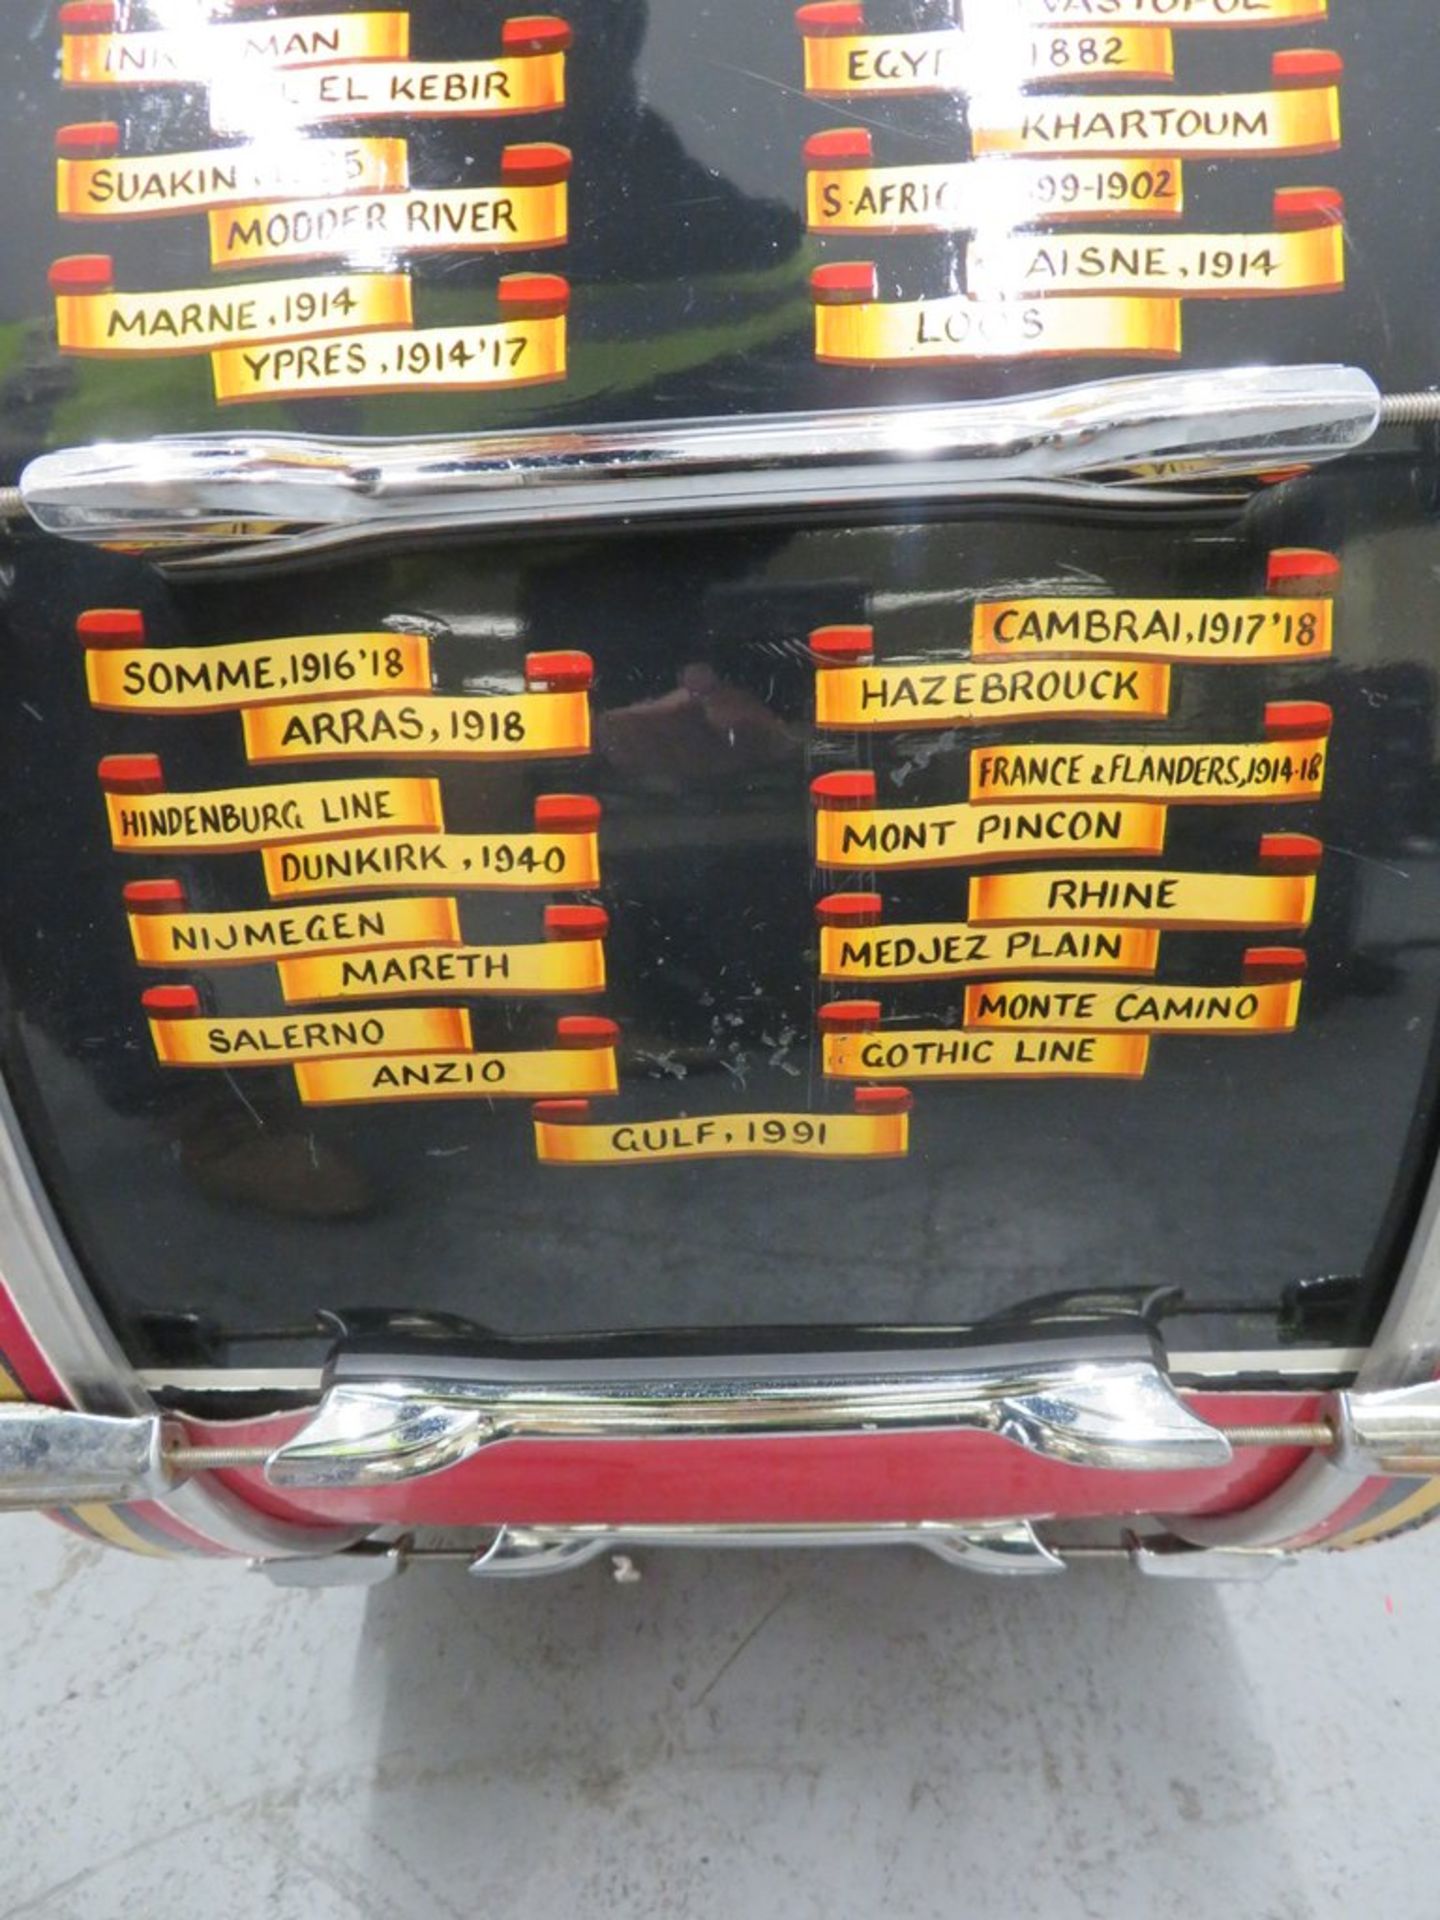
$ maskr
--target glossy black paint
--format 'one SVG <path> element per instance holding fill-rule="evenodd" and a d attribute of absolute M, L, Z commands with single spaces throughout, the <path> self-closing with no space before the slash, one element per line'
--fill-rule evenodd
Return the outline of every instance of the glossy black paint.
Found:
<path fill-rule="evenodd" d="M 56 564 L 42 542 L 19 549 L 4 659 L 3 762 L 10 771 L 3 953 L 11 1000 L 6 1066 L 32 1140 L 92 1278 L 134 1340 L 142 1313 L 202 1311 L 242 1338 L 350 1307 L 453 1313 L 511 1334 L 765 1323 L 963 1323 L 1060 1289 L 1179 1287 L 1185 1301 L 1174 1344 L 1262 1348 L 1281 1338 L 1285 1290 L 1324 1274 L 1366 1278 L 1347 1318 L 1353 1336 L 1374 1316 L 1428 1146 L 1439 969 L 1440 847 L 1436 832 L 1428 469 L 1402 461 L 1288 489 L 1231 531 L 1181 536 L 1120 526 L 971 522 L 430 552 L 262 584 L 169 589 L 134 561 Z M 871 763 L 888 798 L 943 799 L 964 791 L 966 749 L 1003 734 L 882 736 L 869 745 L 812 730 L 806 632 L 824 620 L 873 616 L 887 656 L 961 653 L 970 597 L 1006 582 L 1093 581 L 1099 591 L 1237 594 L 1253 589 L 1268 547 L 1331 540 L 1344 528 L 1340 662 L 1326 666 L 1177 669 L 1174 717 L 1134 737 L 1249 738 L 1269 697 L 1323 697 L 1338 715 L 1329 790 L 1318 807 L 1174 809 L 1168 856 L 1175 864 L 1244 871 L 1265 827 L 1303 827 L 1328 842 L 1300 1031 L 1289 1037 L 1157 1038 L 1143 1084 L 922 1086 L 908 1163 L 745 1163 L 568 1171 L 535 1165 L 526 1102 L 302 1111 L 286 1071 L 168 1072 L 152 1062 L 118 895 L 125 878 L 178 873 L 197 907 L 264 905 L 256 855 L 139 859 L 110 852 L 93 767 L 101 752 L 158 749 L 175 790 L 247 779 L 236 720 L 95 715 L 87 708 L 73 618 L 86 604 L 143 604 L 157 645 L 317 627 L 432 623 L 442 687 L 517 666 L 528 644 L 584 645 L 596 657 L 596 751 L 587 763 L 443 772 L 449 826 L 527 825 L 533 793 L 572 786 L 600 796 L 611 988 L 601 1003 L 623 1026 L 623 1090 L 615 1118 L 843 1105 L 820 1079 L 813 1012 L 834 991 L 816 983 L 808 783 L 819 770 Z M 1162 978 L 1222 982 L 1236 978 L 1243 935 L 1166 933 Z M 554 1015 L 597 1003 L 474 1001 L 476 1044 L 544 1044 Z M 960 916 L 964 877 L 936 871 L 881 879 L 891 917 Z M 476 894 L 461 909 L 472 940 L 535 937 L 538 901 Z M 220 1012 L 279 1010 L 269 966 L 194 975 Z M 879 988 L 888 1019 L 953 1020 L 959 985 Z M 1058 737 L 1106 738 L 1112 727 L 1047 728 Z"/>

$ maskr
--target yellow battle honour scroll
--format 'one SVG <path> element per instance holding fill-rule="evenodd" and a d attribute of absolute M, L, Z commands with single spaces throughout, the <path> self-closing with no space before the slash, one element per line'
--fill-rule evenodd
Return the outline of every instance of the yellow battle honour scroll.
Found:
<path fill-rule="evenodd" d="M 589 690 L 594 670 L 589 655 L 569 651 L 530 654 L 525 661 L 523 691 L 477 695 L 372 695 L 362 699 L 314 699 L 261 706 L 241 714 L 245 749 L 250 764 L 373 758 L 437 761 L 511 760 L 585 756 L 590 750 Z"/>
<path fill-rule="evenodd" d="M 310 781 L 183 793 L 169 792 L 160 756 L 147 753 L 105 756 L 98 769 L 114 849 L 125 853 L 223 853 L 326 840 L 332 835 L 367 836 L 402 829 L 421 836 L 438 834 L 442 821 L 439 781 L 428 777 L 391 777 L 333 781 Z"/>
<path fill-rule="evenodd" d="M 568 239 L 568 182 L 571 170 L 571 151 L 550 141 L 507 145 L 500 155 L 498 185 L 436 189 L 411 188 L 403 178 L 392 187 L 336 196 L 274 196 L 212 210 L 209 221 L 212 266 L 220 268 L 343 257 L 361 247 L 402 255 L 531 249 L 561 245 Z"/>
<path fill-rule="evenodd" d="M 1165 845 L 1167 810 L 1164 805 L 1123 800 L 1110 803 L 983 804 L 968 802 L 944 802 L 902 807 L 877 806 L 877 779 L 871 771 L 861 770 L 819 775 L 810 787 L 815 810 L 815 859 L 822 869 L 863 871 L 976 865 L 986 863 L 1051 860 L 1066 850 L 1075 855 L 1159 855 Z"/>
<path fill-rule="evenodd" d="M 967 283 L 973 297 L 1014 299 L 1059 294 L 1166 296 L 1191 300 L 1334 293 L 1345 286 L 1344 201 L 1331 189 L 1304 188 L 1279 190 L 1273 195 L 1270 226 L 1260 231 L 1194 231 L 1125 236 L 1080 230 L 1057 235 L 988 231 L 971 245 L 967 259 Z"/>
<path fill-rule="evenodd" d="M 60 8 L 62 86 L 69 88 L 104 87 L 204 86 L 223 73 L 253 74 L 295 68 L 342 66 L 354 62 L 405 60 L 410 50 L 410 17 L 406 11 L 378 10 L 355 13 L 324 10 L 290 19 L 210 20 L 198 31 L 192 19 L 150 30 L 130 28 L 120 0 L 70 0 Z M 166 8 L 152 9 L 163 18 Z"/>
<path fill-rule="evenodd" d="M 460 949 L 461 943 L 457 902 L 450 896 L 397 897 L 292 909 L 194 910 L 185 884 L 179 878 L 149 878 L 126 882 L 123 897 L 135 959 L 145 968 L 222 968 L 276 961 L 302 965 L 311 957 L 356 956 L 372 962 L 395 951 L 422 947 L 428 951 Z"/>
<path fill-rule="evenodd" d="M 1302 932 L 1313 923 L 1318 872 L 1325 852 L 1321 841 L 1307 834 L 1285 832 L 1262 834 L 1253 872 L 1212 872 L 1178 869 L 1084 867 L 1010 873 L 978 873 L 970 881 L 969 918 L 973 929 L 1028 929 L 1034 927 L 1170 929 L 1192 931 Z"/>
<path fill-rule="evenodd" d="M 462 834 L 422 830 L 325 837 L 310 845 L 269 845 L 262 852 L 262 863 L 271 899 L 432 889 L 566 892 L 596 887 L 601 877 L 598 845 L 601 806 L 592 796 L 556 793 L 536 796 L 532 830 Z"/>
<path fill-rule="evenodd" d="M 1034 81 L 1168 81 L 1174 77 L 1174 45 L 1168 25 L 1108 25 L 1103 34 L 1049 33 L 1021 7 L 981 14 L 965 8 L 965 27 L 945 26 L 923 31 L 871 31 L 862 0 L 820 0 L 797 8 L 795 22 L 803 43 L 805 92 L 819 96 L 961 94 L 971 92 L 982 74 L 987 87 L 1016 87 Z"/>
<path fill-rule="evenodd" d="M 812 232 L 854 235 L 970 232 L 980 225 L 1008 230 L 1037 223 L 1177 219 L 1184 211 L 1184 164 L 1174 156 L 1049 158 L 1000 156 L 982 159 L 888 163 L 877 153 L 875 133 L 866 126 L 850 125 L 817 132 L 805 144 L 807 225 Z M 882 131 L 882 148 L 891 145 Z"/>
<path fill-rule="evenodd" d="M 816 859 L 823 868 L 918 867 L 1042 856 L 1045 844 L 1069 844 L 1078 852 L 1157 852 L 1164 839 L 1164 808 L 1175 804 L 1212 805 L 1303 802 L 1318 799 L 1324 790 L 1332 712 L 1323 702 L 1278 701 L 1267 704 L 1261 741 L 1194 743 L 1032 744 L 977 748 L 969 756 L 969 800 L 899 808 L 876 806 L 877 781 L 870 771 L 820 775 L 811 786 L 816 809 Z"/>
<path fill-rule="evenodd" d="M 1077 29 L 1158 23 L 1175 30 L 1247 30 L 1323 23 L 1328 18 L 1329 0 L 966 0 L 966 23 L 982 29 L 1013 28 L 1017 22 L 1034 27 L 1067 27 Z"/>
<path fill-rule="evenodd" d="M 1060 660 L 1059 665 L 1023 660 L 1017 665 L 977 658 L 877 664 L 874 628 L 866 624 L 816 628 L 808 640 L 816 667 L 815 718 L 818 728 L 862 731 L 987 726 L 1003 721 L 1092 719 L 1153 720 L 1169 715 L 1172 676 L 1164 663 L 1100 657 L 1096 662 Z"/>
<path fill-rule="evenodd" d="M 206 1016 L 197 988 L 178 985 L 148 988 L 142 996 L 158 1061 L 169 1066 L 232 1068 L 239 1066 L 286 1065 L 310 1059 L 350 1059 L 368 1054 L 393 1056 L 470 1049 L 470 1015 L 461 1008 L 373 1009 L 304 1015 Z"/>
<path fill-rule="evenodd" d="M 107 120 L 68 124 L 56 132 L 56 211 L 67 221 L 134 221 L 319 198 L 361 208 L 370 197 L 401 193 L 409 184 L 407 141 L 393 136 L 339 137 L 197 148 L 160 155 L 123 155 L 121 123 Z"/>
<path fill-rule="evenodd" d="M 544 384 L 565 379 L 568 363 L 569 280 L 555 273 L 519 272 L 502 275 L 495 292 L 496 319 L 460 326 L 383 328 L 360 334 L 331 327 L 327 338 L 312 342 L 262 341 L 246 347 L 233 346 L 214 352 L 211 362 L 216 401 L 222 405 L 323 395 L 445 390 L 466 392 Z"/>
<path fill-rule="evenodd" d="M 570 1166 L 638 1166 L 730 1158 L 796 1158 L 812 1160 L 894 1159 L 908 1154 L 911 1094 L 899 1086 L 855 1087 L 849 1111 L 801 1113 L 769 1112 L 704 1113 L 677 1118 L 599 1122 L 586 1098 L 538 1102 L 532 1110 L 537 1158 L 544 1164 Z"/>
<path fill-rule="evenodd" d="M 362 272 L 256 281 L 221 290 L 205 287 L 134 293 L 117 290 L 114 262 L 108 254 L 68 256 L 53 263 L 48 278 L 54 298 L 58 342 L 61 352 L 92 357 L 172 357 L 346 333 L 409 327 L 412 317 L 410 276 L 402 272 Z"/>
<path fill-rule="evenodd" d="M 1268 557 L 1264 594 L 1241 598 L 1190 599 L 1068 595 L 981 600 L 975 604 L 970 633 L 971 661 L 1104 659 L 1212 666 L 1300 664 L 1331 659 L 1334 648 L 1334 598 L 1341 584 L 1342 566 L 1334 554 L 1312 549 L 1276 549 Z M 857 648 L 853 657 L 869 660 L 875 648 Z M 827 628 L 826 633 L 850 633 L 864 630 Z"/>
<path fill-rule="evenodd" d="M 970 130 L 973 154 L 1166 155 L 1217 160 L 1275 155 L 1312 155 L 1333 152 L 1341 145 L 1340 83 L 1345 66 L 1340 55 L 1329 50 L 1304 48 L 1279 51 L 1272 56 L 1269 87 L 1254 92 L 1207 95 L 1124 93 L 1115 96 L 1044 91 L 1030 97 L 1017 91 L 989 93 L 971 107 Z"/>
<path fill-rule="evenodd" d="M 1263 710 L 1263 739 L 1255 742 L 1071 745 L 1033 744 L 975 749 L 970 756 L 970 796 L 973 802 L 1130 799 L 1172 804 L 1221 805 L 1314 801 L 1323 793 L 1333 715 L 1328 704 L 1310 701 L 1271 701 Z"/>
<path fill-rule="evenodd" d="M 820 975 L 826 981 L 921 981 L 1022 973 L 1067 973 L 1146 976 L 1155 972 L 1159 954 L 1159 930 L 1145 927 L 1087 926 L 1058 920 L 1027 925 L 989 926 L 961 921 L 917 922 L 886 920 L 883 897 L 879 893 L 856 891 L 828 895 L 817 903 Z"/>
<path fill-rule="evenodd" d="M 965 293 L 915 299 L 884 299 L 880 295 L 878 267 L 870 261 L 820 265 L 811 273 L 817 360 L 840 365 L 899 366 L 917 362 L 951 363 L 1089 355 L 1111 355 L 1156 359 L 1176 359 L 1182 351 L 1181 303 L 1177 298 L 1088 294 L 1031 300 L 977 298 Z"/>
<path fill-rule="evenodd" d="M 821 1006 L 818 1016 L 825 1076 L 841 1080 L 898 1081 L 1038 1080 L 1060 1078 L 1140 1079 L 1148 1066 L 1149 1038 L 1143 1033 L 1058 1031 L 970 1032 L 960 1028 L 905 1029 L 882 1027 L 882 1007 L 877 1000 L 846 1000 Z"/>
<path fill-rule="evenodd" d="M 1306 961 L 1304 949 L 1285 947 L 1251 948 L 1244 954 L 1239 985 L 1117 984 L 992 981 L 965 988 L 964 1010 L 967 1028 L 1054 1032 L 1213 1034 L 1287 1034 L 1294 1031 L 1298 1019 Z"/>
<path fill-rule="evenodd" d="M 566 63 L 573 36 L 568 23 L 552 15 L 536 13 L 502 19 L 498 31 L 499 56 L 475 60 L 373 59 L 336 64 L 272 65 L 268 72 L 211 74 L 209 85 L 211 123 L 218 129 L 246 132 L 272 112 L 280 124 L 299 127 L 384 118 L 405 120 L 501 118 L 557 110 L 566 104 Z"/>
<path fill-rule="evenodd" d="M 340 1059 L 312 1058 L 294 1068 L 300 1100 L 306 1106 L 373 1104 L 393 1101 L 581 1097 L 618 1092 L 617 1046 L 620 1035 L 616 1023 L 600 1015 L 566 1015 L 554 1022 L 554 1045 L 535 1048 L 471 1049 L 467 1042 L 459 1049 L 433 1048 L 422 1058 L 408 1058 L 391 1052 Z"/>
<path fill-rule="evenodd" d="M 550 904 L 543 909 L 541 940 L 507 944 L 465 945 L 458 940 L 398 946 L 381 951 L 331 952 L 282 959 L 277 970 L 286 1004 L 372 998 L 415 998 L 456 993 L 510 997 L 601 992 L 606 984 L 604 941 L 610 918 L 604 908 L 586 904 Z M 420 900 L 408 904 L 416 907 L 455 903 Z"/>
<path fill-rule="evenodd" d="M 432 683 L 430 638 L 424 634 L 386 630 L 293 636 L 186 647 L 157 648 L 150 644 L 144 613 L 130 608 L 95 608 L 79 614 L 75 631 L 85 653 L 86 682 L 91 705 L 107 711 L 183 715 L 246 710 L 294 701 L 319 702 L 325 698 L 428 693 Z"/>

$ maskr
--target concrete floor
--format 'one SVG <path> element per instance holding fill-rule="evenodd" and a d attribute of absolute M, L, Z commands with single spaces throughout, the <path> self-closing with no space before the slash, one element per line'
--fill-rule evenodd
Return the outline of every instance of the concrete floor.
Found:
<path fill-rule="evenodd" d="M 557 1920 L 957 1916 L 1298 1920 L 1372 1912 L 1397 1920 L 1440 1914 L 1435 1779 L 1440 1682 L 1440 1530 L 1348 1557 L 1317 1558 L 1259 1588 L 1160 1587 L 1096 1566 L 1047 1582 L 986 1582 L 906 1553 L 647 1555 L 640 1585 L 614 1585 L 603 1563 L 552 1583 L 483 1589 L 455 1570 L 416 1573 L 375 1592 L 281 1593 L 241 1571 L 128 1560 L 27 1518 L 7 1520 L 0 1589 L 7 1658 L 0 1796 L 7 1920 L 139 1920 L 179 1911 L 211 1920 Z"/>

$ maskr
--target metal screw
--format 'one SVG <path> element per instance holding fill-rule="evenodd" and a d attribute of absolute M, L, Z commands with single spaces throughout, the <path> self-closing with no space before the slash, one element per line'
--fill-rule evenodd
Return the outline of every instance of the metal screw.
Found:
<path fill-rule="evenodd" d="M 186 1445 L 165 1449 L 164 1458 L 171 1470 L 180 1475 L 206 1471 L 230 1470 L 263 1466 L 277 1449 L 273 1445 L 263 1445 L 207 1447 Z"/>
<path fill-rule="evenodd" d="M 1440 391 L 1414 391 L 1381 397 L 1380 424 L 1388 426 L 1412 426 L 1440 423 Z"/>
<path fill-rule="evenodd" d="M 1328 1450 L 1336 1444 L 1336 1434 L 1328 1423 L 1319 1422 L 1278 1425 L 1225 1426 L 1217 1422 L 1216 1426 L 1235 1447 L 1299 1447 L 1311 1449 Z"/>

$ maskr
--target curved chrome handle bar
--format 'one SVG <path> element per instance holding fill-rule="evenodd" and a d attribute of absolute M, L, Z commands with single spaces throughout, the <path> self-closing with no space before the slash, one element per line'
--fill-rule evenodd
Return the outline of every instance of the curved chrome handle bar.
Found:
<path fill-rule="evenodd" d="M 331 440 L 293 435 L 212 434 L 94 445 L 40 456 L 21 475 L 25 509 L 43 530 L 72 539 L 169 553 L 250 547 L 261 560 L 333 549 L 353 541 L 456 531 L 495 532 L 744 517 L 981 497 L 989 490 L 1046 489 L 1074 481 L 1185 481 L 1256 473 L 1333 459 L 1363 446 L 1381 422 L 1382 397 L 1367 373 L 1335 365 L 1138 376 L 995 400 L 908 407 L 397 440 Z"/>
<path fill-rule="evenodd" d="M 988 1432 L 1057 1463 L 1120 1471 L 1158 1471 L 1223 1465 L 1232 1454 L 1225 1436 L 1193 1414 L 1172 1387 L 1148 1339 L 1127 1336 L 1092 1342 L 1038 1342 L 1006 1348 L 823 1355 L 614 1360 L 564 1365 L 553 1361 L 455 1361 L 431 1376 L 404 1374 L 383 1359 L 364 1367 L 347 1358 L 306 1426 L 272 1455 L 265 1470 L 272 1485 L 289 1487 L 379 1487 L 452 1468 L 493 1444 L 541 1440 L 669 1439 L 962 1430 Z"/>

